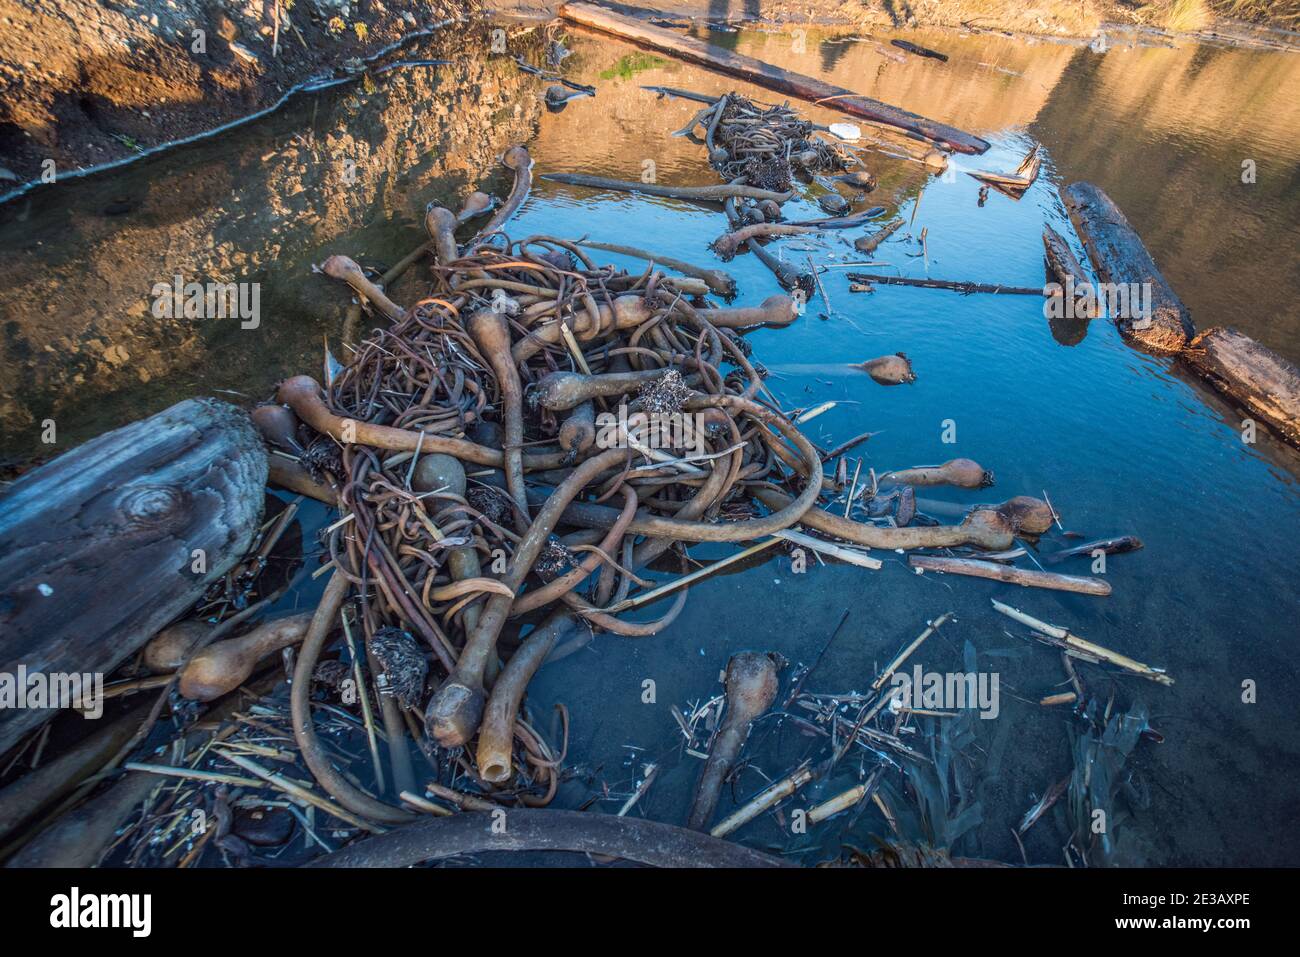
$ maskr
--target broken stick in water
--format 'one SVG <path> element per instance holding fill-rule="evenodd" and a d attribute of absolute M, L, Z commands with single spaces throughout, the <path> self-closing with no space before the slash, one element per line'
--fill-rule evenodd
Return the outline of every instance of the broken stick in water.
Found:
<path fill-rule="evenodd" d="M 1035 632 L 1034 637 L 1063 649 L 1068 655 L 1096 663 L 1109 663 L 1163 685 L 1174 685 L 1174 680 L 1161 669 L 1157 669 L 1088 641 L 1072 633 L 1067 629 L 1037 619 L 1013 607 L 993 599 L 992 604 L 995 610 L 1029 627 Z"/>
<path fill-rule="evenodd" d="M 937 571 L 995 580 L 1023 586 L 1057 590 L 1103 597 L 1112 594 L 1109 582 L 1094 578 L 1059 574 L 1009 567 L 990 562 L 934 556 L 911 555 L 908 561 L 914 569 Z"/>

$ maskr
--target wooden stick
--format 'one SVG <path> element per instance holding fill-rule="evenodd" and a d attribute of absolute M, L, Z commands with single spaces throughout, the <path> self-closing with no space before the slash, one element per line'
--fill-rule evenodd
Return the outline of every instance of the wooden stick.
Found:
<path fill-rule="evenodd" d="M 624 817 L 640 799 L 652 784 L 659 771 L 659 766 L 653 762 L 645 766 L 645 776 L 634 792 L 621 807 L 617 816 Z"/>
<path fill-rule="evenodd" d="M 809 535 L 788 529 L 773 533 L 777 537 L 854 565 L 878 571 L 882 566 L 881 561 L 859 550 L 827 542 Z"/>
<path fill-rule="evenodd" d="M 1111 585 L 1107 582 L 1096 578 L 1067 575 L 1015 568 L 985 561 L 929 556 L 913 555 L 908 558 L 911 566 L 916 568 L 995 580 L 1023 586 L 1058 590 L 1104 597 L 1111 594 Z"/>
<path fill-rule="evenodd" d="M 788 95 L 816 102 L 825 101 L 826 106 L 857 117 L 905 130 L 964 153 L 984 153 L 989 147 L 988 142 L 963 131 L 816 79 L 787 71 L 773 65 L 652 26 L 593 4 L 564 3 L 559 12 L 562 17 L 585 27 L 595 29 Z"/>
<path fill-rule="evenodd" d="M 940 627 L 953 617 L 955 613 L 948 611 L 927 625 L 927 628 L 894 659 L 873 683 L 872 690 L 878 691 L 917 648 Z"/>
<path fill-rule="evenodd" d="M 266 785 L 262 780 L 246 777 L 196 769 L 138 762 L 127 762 L 121 767 L 128 771 L 135 771 L 158 775 L 205 782 L 227 784 L 232 786 L 261 788 Z"/>
<path fill-rule="evenodd" d="M 385 829 L 359 817 L 342 807 L 309 791 L 300 784 L 287 778 L 276 772 L 269 771 L 249 759 L 220 748 L 214 748 L 222 758 L 250 772 L 276 788 L 341 820 L 370 832 L 378 834 L 384 833 Z"/>
<path fill-rule="evenodd" d="M 812 770 L 804 768 L 773 784 L 760 793 L 713 828 L 709 833 L 716 838 L 720 838 L 734 831 L 795 792 L 812 779 Z"/>
<path fill-rule="evenodd" d="M 914 278 L 880 274 L 858 273 L 847 273 L 847 278 L 852 281 L 950 290 L 964 293 L 1011 294 L 1043 296 L 1043 289 L 1039 287 L 1021 287 L 1008 285 L 923 278 Z"/>
<path fill-rule="evenodd" d="M 404 790 L 399 793 L 400 799 L 418 810 L 437 816 L 450 816 L 453 812 L 446 808 L 436 804 L 410 791 Z"/>
<path fill-rule="evenodd" d="M 1074 703 L 1077 699 L 1076 692 L 1070 691 L 1046 696 L 1039 700 L 1040 706 L 1049 707 Z"/>
<path fill-rule="evenodd" d="M 884 765 L 880 765 L 867 781 L 840 793 L 810 809 L 808 813 L 808 819 L 810 823 L 816 824 L 840 812 L 856 805 L 873 791 Z"/>
<path fill-rule="evenodd" d="M 656 600 L 691 584 L 696 581 L 710 576 L 726 567 L 767 549 L 781 541 L 781 537 L 773 537 L 716 562 L 673 580 L 651 590 L 627 599 L 601 610 L 606 614 L 615 614 Z"/>
<path fill-rule="evenodd" d="M 1101 662 L 1109 663 L 1163 685 L 1171 686 L 1175 681 L 1160 669 L 1151 667 L 1128 657 L 1095 644 L 1071 633 L 1067 629 L 1044 622 L 996 600 L 991 600 L 995 610 L 1027 626 L 1037 633 L 1033 636 L 1065 649 L 1068 654 L 1096 663 Z"/>
<path fill-rule="evenodd" d="M 933 59 L 943 62 L 947 62 L 948 56 L 937 51 L 918 45 L 906 40 L 898 39 L 894 39 L 889 42 L 894 46 L 920 57 Z"/>

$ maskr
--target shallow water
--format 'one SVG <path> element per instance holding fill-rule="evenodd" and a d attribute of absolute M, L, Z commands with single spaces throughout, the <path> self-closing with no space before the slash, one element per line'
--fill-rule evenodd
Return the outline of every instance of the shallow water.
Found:
<path fill-rule="evenodd" d="M 1108 559 L 1112 597 L 1094 599 L 909 571 L 902 556 L 884 553 L 881 571 L 815 563 L 798 575 L 785 555 L 696 585 L 681 619 L 652 639 L 599 636 L 588 649 L 541 670 L 529 701 L 543 728 L 552 703 L 565 702 L 573 715 L 569 760 L 580 773 L 562 787 L 557 804 L 577 807 L 608 786 L 601 810 L 617 811 L 648 759 L 664 769 L 635 812 L 670 822 L 683 819 L 700 762 L 683 754 L 670 708 L 711 698 L 730 652 L 746 648 L 778 651 L 793 662 L 811 662 L 848 609 L 849 619 L 805 687 L 812 692 L 864 691 L 878 669 L 943 611 L 957 613 L 912 659 L 931 671 L 960 670 L 968 641 L 982 670 L 1000 674 L 1001 714 L 973 724 L 978 739 L 959 761 L 983 801 L 982 824 L 963 852 L 1019 862 L 1011 830 L 1036 797 L 1071 769 L 1069 712 L 1036 704 L 1065 680 L 1058 655 L 991 610 L 992 597 L 1171 673 L 1172 689 L 1080 666 L 1094 696 L 1123 708 L 1144 700 L 1165 742 L 1140 741 L 1127 767 L 1144 799 L 1118 830 L 1118 862 L 1154 865 L 1293 863 L 1297 847 L 1296 567 L 1300 567 L 1300 504 L 1295 457 L 1266 436 L 1244 444 L 1237 414 L 1159 361 L 1128 348 L 1108 321 L 1095 321 L 1076 345 L 1057 341 L 1037 297 L 974 295 L 879 285 L 873 294 L 850 293 L 842 269 L 823 274 L 829 305 L 817 297 L 793 327 L 752 333 L 755 356 L 773 372 L 767 384 L 787 409 L 839 403 L 804 428 L 824 448 L 869 429 L 881 432 L 850 457 L 877 471 L 970 456 L 996 473 L 997 486 L 979 493 L 933 489 L 923 497 L 964 504 L 1048 493 L 1066 528 L 1094 538 L 1134 533 L 1146 548 Z M 994 143 L 985 156 L 956 158 L 957 169 L 1012 169 L 1031 143 L 1041 143 L 1047 159 L 1038 182 L 1017 202 L 995 192 L 981 208 L 972 177 L 929 178 L 917 164 L 864 153 L 882 185 L 864 204 L 896 207 L 911 224 L 877 251 L 873 271 L 1033 286 L 1043 282 L 1041 230 L 1046 221 L 1078 244 L 1055 189 L 1088 177 L 1116 198 L 1203 327 L 1230 322 L 1293 358 L 1300 358 L 1297 264 L 1300 60 L 1287 55 L 1200 48 L 1110 50 L 1104 56 L 1076 47 L 934 33 L 914 38 L 951 54 L 950 63 L 883 58 L 872 46 L 809 31 L 799 54 L 790 34 L 715 34 L 713 40 L 962 127 Z M 529 145 L 539 172 L 570 170 L 635 180 L 652 161 L 661 183 L 714 183 L 702 146 L 669 137 L 698 107 L 642 92 L 641 83 L 772 98 L 764 92 L 606 40 L 573 36 L 565 73 L 601 90 L 541 119 Z M 726 219 L 714 208 L 540 182 L 510 230 L 515 237 L 536 233 L 628 243 L 703 264 Z M 285 373 L 314 370 L 322 332 L 337 336 L 337 316 L 278 314 L 272 340 L 228 336 L 230 360 L 191 368 L 131 397 L 135 416 L 192 393 L 230 387 L 258 397 Z M 848 832 L 842 816 L 796 838 L 788 815 L 857 782 L 858 765 L 850 761 L 735 837 L 756 847 L 829 849 L 890 833 L 878 809 L 868 806 Z M 763 726 L 733 795 L 741 801 L 792 768 L 814 743 L 774 724 Z M 369 211 L 368 228 L 331 248 L 390 262 L 419 238 L 410 221 L 386 230 L 383 204 Z M 1060 807 L 1022 838 L 1030 863 L 1062 864 L 1067 832 Z M 845 364 L 906 351 L 920 377 L 914 385 L 885 389 Z M 740 280 L 742 302 L 756 302 L 780 288 L 761 264 L 744 255 L 725 267 Z M 833 265 L 859 258 L 835 233 L 815 242 L 784 241 L 785 254 Z M 297 282 L 347 298 L 301 267 L 293 277 L 270 277 L 292 304 Z M 436 193 L 394 172 L 407 215 Z M 317 233 L 284 254 L 298 263 L 336 238 Z M 1258 183 L 1240 184 L 1240 159 L 1258 157 Z M 697 561 L 726 556 L 728 546 L 692 547 Z M 1243 681 L 1258 684 L 1258 703 L 1242 703 Z M 789 219 L 819 211 L 805 202 L 786 209 Z M 1076 543 L 1050 533 L 1043 550 Z M 278 121 L 308 120 L 309 104 Z M 163 164 L 148 174 L 163 181 L 176 172 Z M 1054 568 L 1086 575 L 1086 561 Z M 819 123 L 838 115 L 808 107 Z"/>

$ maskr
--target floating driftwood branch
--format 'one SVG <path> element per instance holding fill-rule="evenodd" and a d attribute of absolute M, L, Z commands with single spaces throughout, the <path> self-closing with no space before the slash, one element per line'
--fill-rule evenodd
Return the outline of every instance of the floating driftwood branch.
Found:
<path fill-rule="evenodd" d="M 994 186 L 1017 200 L 1037 179 L 1041 166 L 1041 158 L 1039 154 L 1039 147 L 1035 146 L 1029 152 L 1014 173 L 1008 174 L 979 170 L 967 171 L 968 175 Z"/>
<path fill-rule="evenodd" d="M 1030 587 L 1058 590 L 1104 597 L 1111 594 L 1111 587 L 1108 582 L 1095 578 L 1057 574 L 1034 570 L 1014 568 L 990 562 L 934 556 L 911 555 L 908 560 L 913 568 L 977 577 Z"/>
<path fill-rule="evenodd" d="M 1068 629 L 1044 622 L 998 600 L 991 600 L 995 610 L 1031 628 L 1035 633 L 1035 637 L 1060 647 L 1069 655 L 1094 662 L 1106 662 L 1164 685 L 1174 685 L 1174 680 L 1162 671 L 1088 641 L 1072 633 Z"/>
<path fill-rule="evenodd" d="M 942 53 L 902 39 L 891 39 L 891 45 L 919 57 L 935 59 L 941 62 L 948 62 L 948 56 Z"/>
<path fill-rule="evenodd" d="M 1029 295 L 1042 296 L 1044 290 L 1040 287 L 1022 287 L 1009 285 L 922 278 L 916 278 L 870 273 L 847 273 L 847 278 L 852 281 L 891 285 L 900 285 L 957 291 L 966 294 L 976 293 Z M 859 246 L 860 251 L 871 251 L 863 249 Z"/>

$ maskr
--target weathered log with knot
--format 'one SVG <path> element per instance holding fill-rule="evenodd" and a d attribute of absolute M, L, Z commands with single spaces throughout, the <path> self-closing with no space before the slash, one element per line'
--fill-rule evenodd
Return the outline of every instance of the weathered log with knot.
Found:
<path fill-rule="evenodd" d="M 189 607 L 250 548 L 261 521 L 268 468 L 264 444 L 245 413 L 222 401 L 198 399 L 184 401 L 148 418 L 97 437 L 23 476 L 0 497 L 0 678 L 14 688 L 22 665 L 27 675 L 106 674 Z M 56 712 L 48 708 L 0 707 L 0 754 Z"/>

